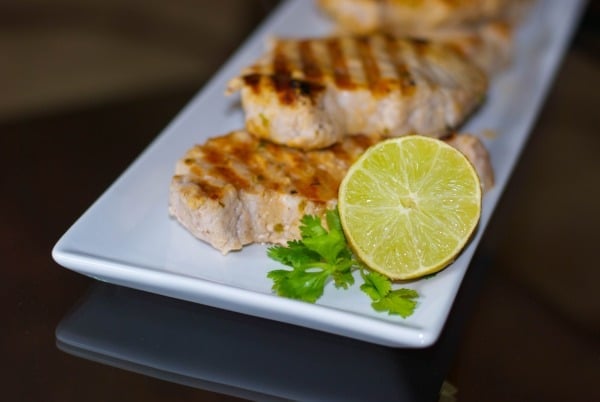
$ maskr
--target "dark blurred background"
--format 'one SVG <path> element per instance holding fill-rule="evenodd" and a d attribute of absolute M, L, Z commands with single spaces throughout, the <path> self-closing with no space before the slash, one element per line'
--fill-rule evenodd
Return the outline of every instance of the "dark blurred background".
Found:
<path fill-rule="evenodd" d="M 171 400 L 235 400 L 75 358 L 55 349 L 54 329 L 61 318 L 84 293 L 92 280 L 58 267 L 49 255 L 56 240 L 154 138 L 277 3 L 273 0 L 166 1 L 152 0 L 3 0 L 0 4 L 0 206 L 1 313 L 5 321 L 0 337 L 5 369 L 0 390 L 10 400 L 100 400 L 118 399 L 154 401 Z M 464 331 L 448 381 L 458 388 L 458 401 L 600 401 L 600 296 L 600 265 L 598 261 L 600 180 L 599 11 L 598 2 L 590 2 L 529 141 L 480 247 L 491 260 Z"/>

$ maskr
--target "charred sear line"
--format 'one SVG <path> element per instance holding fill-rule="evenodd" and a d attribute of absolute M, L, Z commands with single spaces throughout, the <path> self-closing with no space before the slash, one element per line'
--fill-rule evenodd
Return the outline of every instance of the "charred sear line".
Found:
<path fill-rule="evenodd" d="M 243 166 L 246 170 L 244 180 L 251 182 L 245 190 L 260 190 L 257 186 L 259 183 L 261 188 L 266 188 L 278 191 L 281 189 L 281 184 L 271 179 L 272 174 L 277 171 L 277 166 L 273 161 L 269 160 L 268 144 L 263 144 L 258 139 L 252 138 L 251 142 L 240 142 L 229 154 L 231 158 L 231 162 L 232 166 L 238 166 L 238 170 Z"/>
<path fill-rule="evenodd" d="M 291 105 L 301 98 L 307 98 L 314 102 L 317 94 L 325 89 L 323 84 L 310 82 L 311 78 L 318 81 L 322 74 L 312 53 L 309 41 L 302 41 L 298 50 L 301 55 L 303 72 L 306 79 L 298 79 L 293 77 L 294 66 L 285 53 L 283 42 L 278 43 L 274 50 L 273 55 L 272 69 L 273 74 L 268 77 L 279 98 L 280 103 L 284 105 Z"/>
<path fill-rule="evenodd" d="M 273 63 L 273 75 L 270 77 L 280 101 L 283 104 L 293 104 L 296 99 L 296 92 L 292 83 L 292 71 L 289 60 L 284 53 L 283 47 L 281 43 L 278 43 L 274 50 Z"/>
<path fill-rule="evenodd" d="M 417 38 L 412 38 L 411 41 L 414 46 L 415 52 L 420 56 L 424 55 L 428 50 L 430 44 L 428 40 Z"/>
<path fill-rule="evenodd" d="M 278 181 L 270 185 L 279 185 L 279 188 L 268 188 L 275 190 L 281 190 L 281 184 L 286 183 L 288 188 L 288 193 L 296 195 L 312 200 L 319 200 L 319 194 L 310 185 L 309 180 L 314 176 L 314 172 L 310 164 L 307 163 L 307 154 L 292 148 L 273 146 L 269 151 L 267 155 L 270 165 L 279 166 L 279 172 Z"/>
<path fill-rule="evenodd" d="M 260 94 L 262 89 L 269 90 L 268 88 L 274 88 L 278 96 L 280 102 L 285 105 L 292 105 L 300 97 L 305 97 L 309 99 L 313 102 L 316 100 L 317 95 L 325 89 L 324 85 L 303 80 L 293 79 L 291 75 L 279 74 L 268 75 L 254 74 L 249 74 L 242 77 L 246 86 L 250 88 L 256 95 Z"/>
<path fill-rule="evenodd" d="M 236 171 L 232 167 L 225 165 L 219 165 L 211 168 L 211 175 L 215 176 L 228 183 L 232 184 L 235 188 L 239 189 L 246 190 L 250 188 L 250 183 L 244 178 L 238 175 Z"/>
<path fill-rule="evenodd" d="M 203 148 L 203 153 L 204 159 L 211 164 L 215 165 L 224 164 L 226 159 L 224 155 L 222 150 L 217 147 L 213 146 L 209 144 Z"/>
<path fill-rule="evenodd" d="M 300 57 L 302 67 L 302 71 L 306 80 L 311 81 L 321 82 L 323 75 L 319 62 L 315 56 L 311 44 L 312 41 L 308 40 L 302 40 L 298 42 L 298 50 Z"/>
<path fill-rule="evenodd" d="M 244 82 L 245 86 L 251 88 L 254 93 L 257 94 L 261 91 L 260 90 L 261 74 L 255 73 L 251 74 L 248 74 L 243 76 L 242 78 Z"/>
<path fill-rule="evenodd" d="M 287 105 L 293 104 L 296 100 L 296 90 L 294 89 L 293 82 L 292 78 L 288 75 L 280 74 L 276 74 L 270 77 L 276 92 L 278 95 L 280 103 Z"/>
<path fill-rule="evenodd" d="M 223 196 L 223 188 L 218 186 L 213 185 L 209 183 L 205 180 L 199 178 L 195 178 L 190 180 L 192 186 L 188 185 L 188 194 L 198 192 L 202 194 L 208 198 L 212 200 L 220 200 Z"/>
<path fill-rule="evenodd" d="M 387 87 L 381 78 L 381 73 L 377 61 L 373 55 L 372 45 L 368 37 L 362 36 L 356 39 L 357 52 L 360 58 L 368 87 L 374 95 L 380 95 L 385 93 Z"/>
<path fill-rule="evenodd" d="M 298 80 L 292 79 L 290 83 L 291 87 L 296 90 L 296 92 L 304 96 L 309 97 L 314 100 L 314 96 L 325 89 L 324 85 L 320 84 L 313 83 L 308 81 Z"/>
<path fill-rule="evenodd" d="M 284 76 L 290 76 L 292 69 L 289 61 L 287 57 L 284 52 L 283 45 L 281 42 L 278 42 L 274 50 L 273 57 L 273 63 L 272 65 L 274 74 Z"/>
<path fill-rule="evenodd" d="M 288 76 L 278 75 L 274 75 L 270 77 L 277 92 L 280 103 L 286 105 L 291 105 L 302 97 L 308 99 L 313 103 L 316 101 L 317 95 L 325 89 L 324 85 L 312 83 L 304 80 L 295 79 Z"/>
<path fill-rule="evenodd" d="M 416 89 L 416 84 L 409 70 L 406 65 L 402 60 L 402 56 L 400 53 L 400 47 L 397 40 L 390 37 L 385 37 L 386 50 L 389 57 L 393 64 L 402 93 L 406 95 L 411 95 Z"/>
<path fill-rule="evenodd" d="M 349 73 L 345 57 L 342 50 L 340 39 L 331 38 L 326 41 L 326 46 L 332 62 L 334 78 L 334 81 L 337 86 L 342 89 L 354 89 L 356 85 L 353 81 Z"/>

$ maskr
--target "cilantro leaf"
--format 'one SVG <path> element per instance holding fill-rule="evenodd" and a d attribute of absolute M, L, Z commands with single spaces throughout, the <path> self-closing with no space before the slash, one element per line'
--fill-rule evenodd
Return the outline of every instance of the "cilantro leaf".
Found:
<path fill-rule="evenodd" d="M 306 214 L 302 219 L 300 229 L 302 239 L 288 242 L 286 246 L 275 246 L 268 249 L 267 256 L 285 265 L 292 267 L 292 270 L 278 270 L 270 271 L 267 276 L 274 281 L 272 288 L 278 295 L 311 302 L 315 302 L 323 293 L 326 283 L 331 279 L 337 288 L 347 288 L 355 282 L 352 272 L 356 262 L 348 246 L 340 223 L 337 210 L 327 212 L 327 219 L 329 230 L 324 228 L 319 217 Z"/>
<path fill-rule="evenodd" d="M 317 261 L 319 257 L 317 253 L 309 249 L 300 241 L 289 241 L 286 246 L 281 246 L 279 245 L 268 248 L 267 253 L 268 257 L 285 265 L 293 267 L 297 267 L 305 265 L 313 261 Z"/>
<path fill-rule="evenodd" d="M 412 315 L 417 304 L 415 299 L 418 297 L 418 293 L 410 289 L 402 288 L 400 289 L 391 291 L 384 297 L 372 303 L 372 307 L 377 311 L 383 312 L 387 311 L 389 315 L 399 315 L 405 318 Z"/>
<path fill-rule="evenodd" d="M 316 216 L 312 215 L 304 215 L 301 221 L 300 229 L 302 240 L 311 239 L 309 238 L 317 237 L 326 236 L 328 231 L 322 226 L 320 218 Z"/>
<path fill-rule="evenodd" d="M 344 234 L 339 223 L 339 216 L 335 212 L 327 211 L 327 220 L 332 222 L 334 226 L 332 226 L 328 232 L 322 225 L 319 217 L 309 215 L 305 215 L 301 222 L 302 224 L 300 228 L 302 236 L 302 242 L 306 247 L 322 256 L 324 260 L 331 264 L 335 263 L 340 253 L 348 248 Z M 337 215 L 337 218 L 332 217 Z M 335 223 L 336 219 L 338 223 Z"/>
<path fill-rule="evenodd" d="M 270 271 L 267 276 L 274 280 L 273 290 L 280 294 L 289 298 L 301 300 L 313 303 L 323 295 L 325 283 L 330 274 L 327 270 L 317 270 L 295 269 L 291 271 L 287 270 L 278 270 Z"/>
<path fill-rule="evenodd" d="M 369 272 L 368 274 L 364 274 L 364 271 L 361 271 L 362 276 L 364 283 L 360 287 L 361 290 L 368 295 L 373 300 L 377 300 L 382 298 L 386 296 L 391 290 L 391 283 L 389 279 L 382 275 L 378 273 L 374 272 Z"/>
<path fill-rule="evenodd" d="M 409 316 L 413 313 L 417 303 L 414 299 L 418 298 L 418 293 L 414 290 L 405 288 L 401 288 L 396 290 L 392 290 L 392 284 L 390 279 L 376 272 L 370 272 L 366 273 L 361 269 L 361 275 L 364 281 L 360 288 L 365 293 L 372 299 L 372 306 L 376 311 L 383 312 L 388 312 L 389 315 L 399 315 L 405 318 Z"/>

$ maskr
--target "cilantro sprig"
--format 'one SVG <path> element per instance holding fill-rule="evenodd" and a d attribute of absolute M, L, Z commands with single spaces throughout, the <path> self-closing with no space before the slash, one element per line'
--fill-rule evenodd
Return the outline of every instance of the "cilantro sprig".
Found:
<path fill-rule="evenodd" d="M 275 246 L 268 249 L 268 256 L 275 260 L 294 269 L 290 271 L 283 269 L 271 271 L 266 275 L 274 281 L 273 290 L 282 296 L 314 303 L 323 294 L 324 288 L 328 280 L 333 279 L 337 288 L 347 288 L 355 282 L 351 271 L 356 265 L 353 255 L 347 244 L 337 213 L 333 211 L 328 211 L 326 217 L 329 232 L 322 226 L 320 218 L 310 215 L 306 215 L 302 218 L 300 228 L 302 240 L 289 241 L 286 246 Z"/>
<path fill-rule="evenodd" d="M 365 282 L 360 287 L 362 291 L 368 295 L 372 301 L 372 307 L 379 312 L 388 312 L 389 315 L 399 315 L 406 318 L 412 314 L 417 304 L 418 293 L 414 290 L 406 288 L 392 290 L 391 281 L 383 275 L 375 272 L 366 272 L 361 269 L 361 276 Z"/>
<path fill-rule="evenodd" d="M 324 228 L 319 217 L 306 214 L 300 221 L 301 240 L 289 241 L 286 246 L 277 245 L 269 248 L 266 254 L 272 259 L 292 268 L 272 270 L 266 275 L 273 280 L 272 288 L 278 295 L 307 302 L 314 303 L 323 295 L 326 284 L 333 281 L 335 288 L 347 289 L 354 284 L 353 272 L 358 269 L 363 282 L 359 288 L 371 298 L 373 308 L 377 311 L 406 318 L 413 313 L 417 303 L 418 293 L 413 290 L 404 288 L 393 290 L 390 279 L 378 273 L 370 271 L 355 257 L 346 240 L 337 210 L 327 210 L 326 219 L 328 230 Z"/>

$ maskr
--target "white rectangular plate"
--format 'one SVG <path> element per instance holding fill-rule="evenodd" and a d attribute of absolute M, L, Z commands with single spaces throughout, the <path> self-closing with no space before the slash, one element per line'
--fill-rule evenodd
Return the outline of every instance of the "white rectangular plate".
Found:
<path fill-rule="evenodd" d="M 529 134 L 583 8 L 584 1 L 540 0 L 521 26 L 517 34 L 514 61 L 510 69 L 495 79 L 486 103 L 463 130 L 476 134 L 492 129 L 497 135 L 493 138 L 482 138 L 489 149 L 496 176 L 496 187 L 485 195 L 479 232 L 457 261 L 434 277 L 403 285 L 417 290 L 420 296 L 416 312 L 407 319 L 374 312 L 367 297 L 355 286 L 348 290 L 338 290 L 329 284 L 322 298 L 315 305 L 279 297 L 273 294 L 267 272 L 280 266 L 266 257 L 266 245 L 254 245 L 226 256 L 194 238 L 168 215 L 168 190 L 175 163 L 188 148 L 209 138 L 243 127 L 243 115 L 235 97 L 224 97 L 226 82 L 263 52 L 265 38 L 270 35 L 291 36 L 316 36 L 330 33 L 332 26 L 317 11 L 312 1 L 290 0 L 279 7 L 259 28 L 209 83 L 121 176 L 76 222 L 53 248 L 53 257 L 60 265 L 97 279 L 147 291 L 243 313 L 294 324 L 393 347 L 427 347 L 438 338 L 473 254 Z"/>

